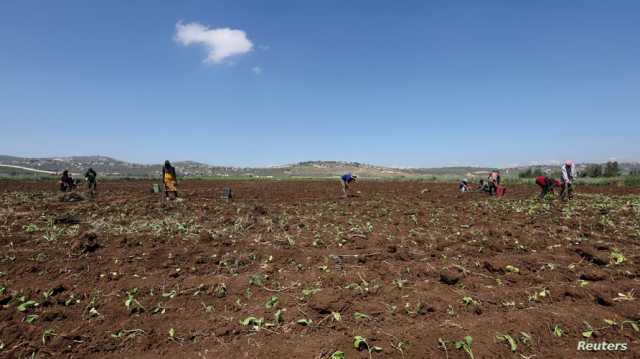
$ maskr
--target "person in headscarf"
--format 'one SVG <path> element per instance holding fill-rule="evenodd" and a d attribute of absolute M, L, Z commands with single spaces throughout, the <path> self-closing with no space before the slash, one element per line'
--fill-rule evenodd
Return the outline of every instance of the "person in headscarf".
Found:
<path fill-rule="evenodd" d="M 350 194 L 350 189 L 349 185 L 356 182 L 357 180 L 357 176 L 350 174 L 352 173 L 348 173 L 341 176 L 342 191 L 343 189 L 343 195 L 346 199 Z"/>
<path fill-rule="evenodd" d="M 574 161 L 568 160 L 567 159 L 561 168 L 562 178 L 562 188 L 560 196 L 563 200 L 571 199 L 573 195 L 573 180 L 577 175 Z"/>
<path fill-rule="evenodd" d="M 177 178 L 176 174 L 175 169 L 168 160 L 166 160 L 162 170 L 162 174 L 165 191 L 165 197 L 167 198 L 174 199 L 178 197 L 177 186 Z"/>
<path fill-rule="evenodd" d="M 60 191 L 64 192 L 68 192 L 72 190 L 75 186 L 75 184 L 73 179 L 69 173 L 68 170 L 64 170 L 61 177 L 59 182 L 60 190 Z"/>

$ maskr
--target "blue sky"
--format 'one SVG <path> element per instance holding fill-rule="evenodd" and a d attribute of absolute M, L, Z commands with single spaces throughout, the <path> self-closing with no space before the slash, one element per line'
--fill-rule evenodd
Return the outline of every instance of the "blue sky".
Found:
<path fill-rule="evenodd" d="M 580 161 L 640 160 L 640 2 L 588 0 L 494 1 L 347 1 L 341 0 L 291 1 L 53 1 L 4 0 L 0 4 L 0 153 L 20 156 L 105 155 L 136 162 L 158 163 L 166 159 L 199 161 L 212 164 L 249 166 L 282 164 L 308 160 L 345 160 L 397 166 L 486 165 L 499 166 L 569 159 Z M 216 39 L 220 29 L 236 30 L 227 42 Z M 179 38 L 179 26 L 199 26 L 196 31 Z"/>

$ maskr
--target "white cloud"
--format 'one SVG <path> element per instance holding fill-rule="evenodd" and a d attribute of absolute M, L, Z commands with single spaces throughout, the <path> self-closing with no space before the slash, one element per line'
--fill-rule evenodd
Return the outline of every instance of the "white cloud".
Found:
<path fill-rule="evenodd" d="M 258 75 L 262 74 L 262 70 L 263 71 L 261 67 L 257 66 L 256 66 L 252 68 L 252 70 L 254 73 L 254 74 Z"/>
<path fill-rule="evenodd" d="M 176 25 L 176 31 L 175 40 L 183 45 L 188 46 L 192 44 L 202 44 L 208 50 L 208 55 L 205 61 L 217 64 L 222 62 L 229 57 L 240 55 L 250 52 L 253 48 L 253 44 L 247 37 L 245 31 L 227 28 L 211 29 L 207 26 L 194 22 L 184 24 L 179 21 Z"/>

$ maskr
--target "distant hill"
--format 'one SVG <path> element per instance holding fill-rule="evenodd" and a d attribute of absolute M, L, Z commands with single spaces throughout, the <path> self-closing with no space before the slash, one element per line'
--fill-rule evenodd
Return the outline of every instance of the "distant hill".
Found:
<path fill-rule="evenodd" d="M 273 177 L 334 177 L 350 172 L 363 177 L 378 178 L 391 177 L 439 176 L 443 175 L 460 176 L 471 176 L 475 173 L 483 174 L 491 169 L 486 168 L 464 167 L 450 167 L 423 169 L 405 168 L 401 169 L 354 162 L 330 161 L 308 161 L 289 165 L 266 167 L 236 167 L 214 166 L 192 161 L 177 161 L 172 163 L 176 168 L 180 176 L 193 177 L 221 176 Z M 59 173 L 66 169 L 75 175 L 83 174 L 90 166 L 102 176 L 117 177 L 133 177 L 148 178 L 161 176 L 162 164 L 149 165 L 132 163 L 103 156 L 83 156 L 61 157 L 29 158 L 0 155 L 0 176 L 22 176 L 30 174 L 41 176 L 49 173 Z"/>
<path fill-rule="evenodd" d="M 486 176 L 493 168 L 475 167 L 406 168 L 394 168 L 354 162 L 332 161 L 307 161 L 289 165 L 266 167 L 234 167 L 214 166 L 202 163 L 190 161 L 178 161 L 173 163 L 181 177 L 210 177 L 214 176 L 276 178 L 287 177 L 304 177 L 323 178 L 336 177 L 345 173 L 350 172 L 366 178 L 413 177 L 448 176 L 455 178 L 468 177 L 472 178 Z M 23 176 L 28 175 L 45 176 L 59 173 L 66 169 L 75 175 L 83 174 L 90 166 L 102 176 L 113 177 L 158 178 L 161 174 L 162 164 L 145 165 L 127 162 L 104 156 L 87 156 L 28 158 L 0 155 L 0 176 Z M 508 176 L 517 176 L 521 171 L 525 171 L 530 166 L 502 169 L 503 175 Z M 633 169 L 640 169 L 640 163 L 621 163 L 620 166 L 625 173 Z M 559 166 L 534 166 L 550 172 L 557 171 Z M 588 164 L 579 164 L 578 169 L 584 168 Z"/>

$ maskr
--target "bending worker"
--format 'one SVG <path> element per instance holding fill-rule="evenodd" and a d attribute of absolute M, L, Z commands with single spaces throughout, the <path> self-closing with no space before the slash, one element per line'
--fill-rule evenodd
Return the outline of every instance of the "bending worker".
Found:
<path fill-rule="evenodd" d="M 345 198 L 351 195 L 349 186 L 351 183 L 355 183 L 357 180 L 357 176 L 350 174 L 352 173 L 348 173 L 342 176 L 341 177 L 341 181 L 342 185 L 343 195 Z"/>
<path fill-rule="evenodd" d="M 69 173 L 68 170 L 64 170 L 60 179 L 59 183 L 60 187 L 60 191 L 65 192 L 71 191 L 75 186 L 75 184 L 73 179 Z"/>
<path fill-rule="evenodd" d="M 540 199 L 544 199 L 548 192 L 554 192 L 554 188 L 557 187 L 559 188 L 563 186 L 562 185 L 560 181 L 544 176 L 537 176 L 535 182 L 541 189 L 541 192 L 539 196 Z"/>

